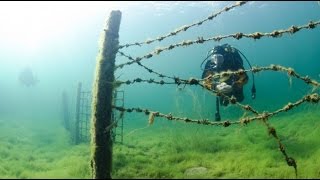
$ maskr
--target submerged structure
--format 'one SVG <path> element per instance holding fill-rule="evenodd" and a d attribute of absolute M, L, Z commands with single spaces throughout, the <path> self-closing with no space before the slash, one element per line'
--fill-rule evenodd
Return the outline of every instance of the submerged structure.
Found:
<path fill-rule="evenodd" d="M 97 58 L 97 62 L 94 86 L 93 92 L 91 125 L 92 129 L 91 134 L 91 158 L 92 178 L 99 179 L 111 178 L 112 164 L 112 135 L 111 130 L 113 126 L 112 119 L 112 106 L 113 86 L 110 82 L 114 82 L 114 71 L 116 54 L 118 50 L 119 40 L 118 41 L 119 33 L 118 35 L 121 17 L 121 11 L 112 11 L 101 38 L 101 45 L 98 57 Z"/>
<path fill-rule="evenodd" d="M 35 86 L 39 81 L 35 75 L 30 67 L 28 67 L 24 68 L 19 74 L 19 78 L 18 79 L 21 84 L 28 87 L 33 86 Z"/>
<path fill-rule="evenodd" d="M 248 2 L 242 1 L 223 9 L 217 13 L 211 15 L 204 19 L 192 24 L 183 26 L 165 35 L 149 40 L 138 42 L 119 45 L 119 28 L 121 17 L 121 11 L 112 11 L 101 39 L 101 45 L 97 59 L 95 79 L 92 95 L 91 134 L 91 163 L 92 177 L 99 179 L 111 178 L 112 166 L 112 151 L 113 146 L 112 133 L 112 129 L 117 126 L 117 122 L 112 121 L 112 111 L 119 111 L 121 115 L 134 112 L 141 113 L 149 116 L 149 125 L 154 123 L 155 118 L 160 118 L 170 120 L 209 126 L 218 126 L 227 127 L 237 125 L 246 125 L 255 121 L 260 121 L 265 127 L 268 133 L 274 140 L 287 165 L 293 168 L 296 178 L 298 175 L 297 163 L 294 157 L 288 154 L 276 128 L 268 120 L 278 114 L 289 111 L 298 106 L 305 103 L 319 103 L 320 98 L 318 92 L 313 92 L 305 95 L 293 103 L 289 102 L 282 107 L 275 111 L 269 112 L 260 112 L 253 106 L 246 104 L 241 104 L 235 97 L 229 97 L 224 94 L 206 87 L 204 82 L 215 78 L 241 74 L 248 72 L 256 73 L 266 71 L 282 72 L 286 74 L 291 78 L 296 78 L 311 86 L 316 89 L 320 86 L 319 82 L 307 76 L 303 76 L 299 74 L 290 67 L 286 67 L 272 64 L 264 67 L 252 67 L 248 70 L 226 71 L 204 78 L 198 79 L 193 77 L 185 78 L 175 77 L 160 73 L 142 64 L 141 61 L 149 59 L 162 53 L 177 48 L 200 44 L 211 41 L 219 41 L 223 39 L 232 38 L 238 40 L 245 38 L 250 38 L 256 40 L 263 38 L 279 38 L 286 34 L 293 34 L 305 29 L 313 29 L 320 24 L 320 21 L 315 22 L 311 21 L 305 25 L 299 26 L 294 25 L 285 29 L 280 29 L 265 33 L 260 32 L 246 33 L 239 32 L 223 36 L 219 35 L 208 38 L 199 37 L 193 40 L 186 40 L 160 48 L 156 48 L 150 52 L 138 57 L 134 57 L 123 52 L 124 48 L 135 46 L 140 46 L 150 44 L 174 36 L 195 26 L 201 26 L 204 22 L 212 20 L 221 13 L 246 4 Z M 215 122 L 208 119 L 194 119 L 187 117 L 179 117 L 171 113 L 165 114 L 158 111 L 149 109 L 121 107 L 113 103 L 113 95 L 115 88 L 124 85 L 131 85 L 137 83 L 145 83 L 163 85 L 188 85 L 197 86 L 209 92 L 213 95 L 226 98 L 230 104 L 242 109 L 245 115 L 239 118 L 235 121 L 226 120 Z M 154 74 L 162 78 L 158 80 L 152 78 L 148 79 L 144 79 L 139 77 L 132 80 L 115 81 L 114 71 L 133 64 L 137 64 L 146 70 L 151 74 Z M 115 66 L 115 59 L 117 53 L 130 60 Z"/>

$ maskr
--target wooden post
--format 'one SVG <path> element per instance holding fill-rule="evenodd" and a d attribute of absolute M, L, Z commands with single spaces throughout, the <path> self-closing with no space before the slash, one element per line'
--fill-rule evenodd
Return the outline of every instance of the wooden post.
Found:
<path fill-rule="evenodd" d="M 65 129 L 69 131 L 70 131 L 70 126 L 69 111 L 68 100 L 67 93 L 64 91 L 63 90 L 62 97 L 62 106 L 63 120 L 63 124 Z"/>
<path fill-rule="evenodd" d="M 112 83 L 114 80 L 115 57 L 118 50 L 119 40 L 119 29 L 121 18 L 121 11 L 112 11 L 102 34 L 101 41 L 101 45 L 97 59 L 95 74 L 95 79 L 93 88 L 91 129 L 91 159 L 92 177 L 95 179 L 111 179 L 112 165 L 112 148 L 113 144 L 111 134 L 111 132 L 106 130 L 112 123 L 111 114 L 112 116 L 112 103 L 113 87 Z"/>
<path fill-rule="evenodd" d="M 80 136 L 79 132 L 80 126 L 80 106 L 81 90 L 82 84 L 80 81 L 78 84 L 77 94 L 76 109 L 76 114 L 75 129 L 75 144 L 79 144 L 80 142 Z"/>

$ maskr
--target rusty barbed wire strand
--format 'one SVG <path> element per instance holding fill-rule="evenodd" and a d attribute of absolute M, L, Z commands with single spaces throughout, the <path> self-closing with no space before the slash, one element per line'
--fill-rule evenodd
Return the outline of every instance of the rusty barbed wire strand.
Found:
<path fill-rule="evenodd" d="M 137 82 L 144 82 L 160 84 L 177 84 L 178 86 L 181 84 L 199 85 L 218 96 L 224 96 L 232 104 L 236 104 L 246 111 L 250 111 L 256 115 L 253 117 L 246 117 L 242 118 L 237 121 L 232 121 L 228 120 L 221 122 L 212 122 L 207 119 L 195 120 L 185 117 L 184 118 L 178 117 L 174 117 L 171 113 L 167 114 L 163 114 L 159 112 L 138 108 L 127 108 L 112 106 L 117 110 L 121 111 L 121 113 L 128 112 L 143 112 L 147 115 L 149 115 L 149 124 L 153 123 L 155 117 L 167 118 L 169 120 L 183 121 L 189 123 L 194 123 L 206 125 L 211 125 L 228 127 L 233 124 L 243 124 L 245 125 L 255 120 L 261 120 L 267 128 L 269 134 L 276 139 L 280 150 L 284 156 L 288 166 L 292 166 L 295 170 L 295 174 L 297 178 L 297 164 L 294 158 L 288 156 L 282 143 L 276 132 L 275 128 L 270 125 L 267 121 L 270 117 L 274 116 L 282 112 L 286 112 L 306 102 L 313 103 L 319 103 L 319 94 L 315 93 L 304 96 L 303 98 L 294 103 L 290 102 L 282 108 L 270 113 L 271 112 L 266 112 L 260 113 L 248 105 L 244 105 L 238 102 L 234 96 L 229 97 L 221 93 L 216 91 L 201 83 L 203 81 L 207 82 L 215 78 L 226 77 L 233 74 L 240 75 L 251 70 L 254 73 L 267 70 L 280 71 L 288 72 L 289 78 L 294 77 L 304 81 L 306 84 L 310 84 L 319 88 L 319 82 L 313 80 L 308 76 L 302 76 L 296 73 L 292 68 L 288 68 L 278 65 L 271 65 L 268 67 L 254 67 L 249 70 L 227 71 L 211 75 L 203 79 L 190 78 L 189 80 L 185 80 L 178 77 L 167 76 L 157 72 L 141 64 L 140 61 L 144 59 L 148 59 L 164 51 L 171 50 L 177 47 L 193 45 L 194 44 L 201 44 L 208 41 L 219 41 L 226 38 L 234 38 L 238 40 L 244 37 L 248 38 L 259 39 L 263 37 L 280 37 L 284 34 L 288 33 L 293 34 L 303 29 L 312 29 L 319 25 L 320 21 L 315 22 L 311 21 L 307 24 L 302 26 L 291 26 L 290 28 L 283 30 L 275 30 L 270 33 L 265 33 L 257 32 L 249 34 L 240 33 L 231 34 L 222 36 L 221 35 L 205 39 L 199 36 L 197 40 L 187 40 L 180 43 L 174 44 L 161 48 L 157 48 L 153 51 L 141 57 L 134 58 L 118 50 L 119 54 L 125 57 L 132 61 L 117 65 L 116 68 L 122 68 L 126 65 L 130 65 L 136 63 L 151 73 L 157 74 L 160 78 L 168 78 L 174 80 L 174 82 L 156 81 L 154 79 L 144 80 L 140 78 L 137 78 L 132 81 L 129 80 L 125 81 L 118 81 L 114 82 L 114 86 L 119 86 L 124 83 L 128 85 Z M 119 49 L 135 45 L 149 44 L 157 40 L 161 41 L 162 40 L 183 31 L 183 27 L 173 32 L 161 37 L 161 40 L 160 39 L 148 40 L 142 43 L 128 44 L 124 46 L 120 46 Z M 199 24 L 194 24 L 186 29 L 184 31 L 193 26 L 199 25 L 210 19 L 206 19 L 204 22 L 199 21 Z"/>
<path fill-rule="evenodd" d="M 167 114 L 164 114 L 156 111 L 152 111 L 148 109 L 136 108 L 127 108 L 115 106 L 114 105 L 111 107 L 121 112 L 126 112 L 130 113 L 134 111 L 138 112 L 139 113 L 145 113 L 145 115 L 149 115 L 150 113 L 154 113 L 153 115 L 156 117 L 160 117 L 165 118 L 169 120 L 183 121 L 187 123 L 193 123 L 207 125 L 214 125 L 218 126 L 220 125 L 226 127 L 230 126 L 232 124 L 238 124 L 241 122 L 233 122 L 228 120 L 223 122 L 214 122 L 207 119 L 196 120 L 185 117 L 178 117 L 172 116 L 172 114 L 171 113 Z"/>
<path fill-rule="evenodd" d="M 185 117 L 180 117 L 172 116 L 171 112 L 170 114 L 165 114 L 147 109 L 137 108 L 129 108 L 119 107 L 114 105 L 111 107 L 121 112 L 126 112 L 130 113 L 134 111 L 135 111 L 139 113 L 145 113 L 145 115 L 149 115 L 152 111 L 157 113 L 153 116 L 165 118 L 169 120 L 172 120 L 183 121 L 187 123 L 192 123 L 208 125 L 222 126 L 227 127 L 233 124 L 242 124 L 246 125 L 251 122 L 257 120 L 261 120 L 265 119 L 265 120 L 282 112 L 287 111 L 288 111 L 287 106 L 289 105 L 286 105 L 282 108 L 276 111 L 269 113 L 271 112 L 264 112 L 257 115 L 253 117 L 248 117 L 242 118 L 237 121 L 225 120 L 227 121 L 218 122 L 214 122 L 207 119 L 204 119 L 196 120 Z M 301 99 L 294 103 L 290 103 L 291 109 L 300 105 L 303 103 L 307 102 L 312 103 L 319 103 L 320 97 L 318 93 L 314 93 L 305 96 Z"/>
<path fill-rule="evenodd" d="M 277 65 L 271 64 L 270 66 L 266 67 L 253 67 L 252 70 L 255 73 L 260 71 L 267 70 L 280 71 L 287 72 L 289 76 L 292 76 L 299 79 L 303 80 L 305 83 L 310 84 L 316 86 L 320 86 L 320 83 L 315 80 L 311 79 L 308 75 L 304 77 L 295 72 L 293 68 L 281 66 L 282 65 Z"/>
<path fill-rule="evenodd" d="M 179 121 L 183 121 L 187 123 L 194 123 L 198 124 L 207 125 L 220 126 L 227 127 L 234 124 L 245 124 L 245 125 L 254 120 L 261 120 L 266 126 L 268 130 L 269 135 L 272 135 L 276 140 L 279 146 L 279 149 L 284 156 L 288 166 L 292 166 L 294 168 L 296 177 L 298 176 L 297 168 L 297 164 L 294 158 L 287 155 L 285 148 L 279 137 L 277 135 L 275 128 L 270 125 L 267 121 L 269 118 L 279 113 L 290 110 L 294 107 L 298 106 L 305 102 L 314 103 L 318 103 L 320 99 L 319 94 L 313 93 L 306 96 L 299 100 L 295 103 L 290 103 L 282 108 L 272 113 L 264 112 L 254 117 L 250 118 L 243 118 L 238 121 L 233 121 L 227 120 L 220 122 L 214 122 L 207 119 L 195 120 L 185 117 L 184 118 L 172 116 L 172 113 L 166 114 L 161 113 L 156 111 L 152 111 L 148 109 L 134 108 L 130 108 L 118 107 L 113 105 L 112 108 L 116 109 L 122 113 L 127 112 L 131 112 L 135 111 L 140 113 L 143 112 L 147 115 L 149 115 L 149 124 L 153 123 L 155 117 L 160 117 L 165 118 L 171 121 L 174 120 Z"/>
<path fill-rule="evenodd" d="M 157 48 L 153 51 L 143 56 L 134 58 L 133 57 L 128 55 L 132 61 L 131 61 L 117 65 L 116 68 L 122 68 L 127 65 L 131 65 L 132 64 L 140 61 L 144 59 L 148 59 L 154 56 L 155 55 L 159 55 L 161 52 L 171 50 L 177 47 L 184 47 L 195 44 L 201 44 L 208 41 L 219 41 L 223 39 L 230 38 L 234 38 L 238 40 L 244 37 L 248 38 L 259 39 L 263 37 L 271 37 L 275 38 L 280 37 L 284 34 L 288 33 L 293 34 L 301 30 L 302 29 L 313 29 L 319 25 L 320 21 L 315 22 L 311 21 L 308 24 L 300 26 L 292 26 L 289 28 L 285 30 L 274 30 L 273 32 L 269 33 L 263 33 L 259 32 L 248 34 L 240 33 L 242 32 L 222 36 L 222 35 L 217 36 L 206 39 L 202 37 L 198 37 L 198 40 L 187 40 L 176 44 L 172 44 L 166 47 L 161 48 Z"/>
<path fill-rule="evenodd" d="M 247 117 L 246 118 L 242 118 L 238 121 L 232 121 L 228 120 L 220 122 L 212 122 L 207 119 L 197 120 L 188 119 L 190 118 L 173 117 L 171 113 L 167 115 L 158 112 L 154 112 L 146 109 L 134 108 L 126 111 L 131 112 L 135 110 L 138 112 L 145 112 L 146 114 L 150 113 L 149 120 L 149 124 L 153 123 L 155 117 L 162 117 L 171 120 L 181 121 L 206 125 L 210 125 L 221 126 L 227 127 L 234 124 L 247 124 L 255 120 L 259 120 L 263 121 L 266 126 L 268 130 L 269 134 L 273 136 L 278 144 L 279 149 L 285 158 L 288 166 L 292 166 L 294 168 L 296 177 L 298 177 L 297 164 L 294 158 L 288 156 L 284 146 L 279 137 L 277 136 L 275 128 L 271 126 L 267 121 L 267 119 L 282 112 L 286 112 L 299 105 L 306 102 L 318 103 L 320 99 L 318 93 L 311 94 L 306 96 L 295 103 L 289 103 L 282 108 L 274 112 L 270 113 L 266 112 L 260 113 L 253 109 L 251 106 L 242 104 L 237 102 L 234 96 L 230 97 L 207 88 L 208 87 L 198 82 L 204 81 L 205 79 L 225 77 L 233 74 L 240 75 L 245 72 L 252 71 L 256 73 L 267 70 L 287 72 L 288 75 L 303 80 L 306 84 L 310 84 L 315 86 L 319 86 L 318 82 L 309 78 L 308 76 L 303 77 L 297 73 L 291 68 L 288 68 L 278 65 L 271 64 L 270 66 L 266 67 L 254 67 L 249 70 L 227 71 L 212 75 L 207 77 L 203 79 L 199 79 L 191 78 L 189 80 L 185 80 L 175 77 L 175 82 L 169 83 L 179 85 L 182 83 L 184 84 L 199 85 L 208 90 L 214 93 L 219 96 L 223 96 L 228 99 L 231 104 L 236 104 L 244 109 L 244 110 L 253 112 L 256 116 L 251 118 Z M 155 82 L 152 79 L 144 81 L 150 83 L 152 82 L 160 84 L 170 84 L 166 83 L 162 80 L 159 82 Z M 154 71 L 153 70 L 144 66 L 150 73 Z M 157 75 L 162 75 L 159 77 L 166 77 L 173 78 L 168 76 L 164 76 L 157 72 Z M 143 82 L 143 80 L 136 80 L 136 79 L 132 82 Z"/>
<path fill-rule="evenodd" d="M 319 94 L 315 93 L 304 96 L 302 99 L 301 99 L 294 103 L 290 103 L 290 102 L 282 108 L 272 113 L 264 112 L 255 117 L 248 118 L 244 118 L 240 119 L 241 124 L 247 124 L 255 120 L 262 120 L 266 126 L 267 126 L 269 135 L 272 135 L 276 140 L 279 146 L 279 149 L 284 156 L 288 166 L 292 166 L 294 168 L 296 177 L 298 176 L 296 160 L 292 157 L 289 157 L 286 152 L 285 148 L 280 139 L 277 135 L 276 132 L 275 128 L 271 127 L 269 123 L 267 123 L 267 119 L 282 112 L 286 112 L 294 107 L 296 107 L 300 105 L 305 102 L 314 103 L 318 103 L 320 99 Z"/>
<path fill-rule="evenodd" d="M 155 71 L 150 68 L 146 67 L 146 66 L 141 64 L 141 62 L 136 62 L 137 64 L 145 69 L 150 73 L 153 73 L 157 75 L 161 78 L 165 78 L 174 79 L 174 77 L 172 77 L 159 73 Z M 131 57 L 120 51 L 118 51 L 119 54 L 126 57 L 130 60 L 134 60 L 135 59 L 131 59 Z"/>
<path fill-rule="evenodd" d="M 201 79 L 197 79 L 193 78 L 193 82 L 195 81 L 199 82 L 208 80 L 214 78 L 223 78 L 227 76 L 234 75 L 241 75 L 246 72 L 252 71 L 253 73 L 257 73 L 264 70 L 282 71 L 286 71 L 289 75 L 295 77 L 304 81 L 308 84 L 311 84 L 315 86 L 320 86 L 320 83 L 314 80 L 310 79 L 310 77 L 308 76 L 303 77 L 297 73 L 292 68 L 288 67 L 283 67 L 285 66 L 271 64 L 270 66 L 262 67 L 253 66 L 252 69 L 244 70 L 241 69 L 237 71 L 224 71 L 213 75 L 209 75 L 208 77 Z M 141 62 L 136 62 L 137 64 L 145 69 L 150 73 L 156 74 L 157 75 L 161 78 L 166 78 L 171 79 L 175 81 L 177 85 L 184 84 L 188 84 L 188 82 L 192 82 L 189 78 L 189 80 L 184 80 L 178 77 L 170 76 L 159 73 L 141 64 Z M 130 57 L 122 52 L 119 52 L 121 55 L 130 58 Z M 156 84 L 173 84 L 171 83 L 165 83 L 161 81 Z M 148 80 L 144 80 L 144 82 L 147 82 L 152 83 L 152 79 Z M 130 84 L 127 80 L 126 82 L 122 82 L 122 84 Z M 198 84 L 200 83 L 192 83 L 194 84 Z M 134 59 L 129 59 L 132 60 Z"/>
<path fill-rule="evenodd" d="M 297 169 L 297 165 L 295 159 L 292 157 L 290 157 L 288 156 L 284 146 L 277 134 L 276 129 L 270 125 L 267 121 L 267 119 L 262 119 L 263 124 L 264 123 L 268 130 L 268 134 L 271 135 L 273 136 L 271 137 L 274 137 L 278 144 L 279 148 L 279 149 L 285 158 L 286 161 L 288 166 L 292 166 L 294 168 L 296 177 L 297 179 L 298 174 Z"/>
<path fill-rule="evenodd" d="M 171 32 L 166 35 L 161 36 L 154 39 L 147 40 L 143 42 L 129 43 L 124 45 L 120 45 L 119 48 L 119 49 L 126 48 L 132 46 L 140 46 L 146 44 L 150 44 L 156 41 L 160 41 L 159 42 L 169 37 L 174 36 L 181 32 L 186 31 L 190 28 L 194 26 L 199 26 L 203 24 L 205 22 L 213 19 L 219 15 L 224 12 L 226 12 L 236 7 L 241 6 L 247 3 L 249 1 L 239 1 L 234 4 L 233 5 L 224 7 L 224 8 L 216 13 L 214 13 L 206 18 L 195 23 L 189 25 L 185 25 L 181 27 L 180 27 L 175 30 Z"/>
<path fill-rule="evenodd" d="M 158 73 L 149 68 L 146 67 L 150 73 L 154 73 L 158 75 L 160 76 L 158 77 L 165 77 L 174 80 L 174 82 L 166 82 L 162 80 L 158 81 L 153 80 L 155 79 L 144 80 L 140 78 L 137 78 L 131 81 L 130 80 L 124 81 L 120 81 L 120 80 L 113 82 L 118 86 L 119 86 L 123 84 L 127 84 L 128 85 L 136 82 L 140 83 L 141 82 L 153 83 L 162 85 L 165 84 L 174 84 L 181 85 L 181 84 L 198 85 L 204 87 L 204 85 L 200 83 L 203 81 L 211 81 L 212 79 L 219 78 L 224 78 L 233 75 L 241 75 L 244 73 L 252 71 L 253 73 L 257 73 L 261 71 L 265 71 L 269 70 L 274 71 L 278 71 L 287 72 L 287 74 L 303 81 L 307 84 L 310 84 L 314 86 L 320 86 L 320 83 L 315 80 L 312 79 L 308 76 L 304 76 L 304 77 L 295 72 L 293 68 L 283 67 L 285 66 L 271 64 L 270 66 L 260 67 L 255 66 L 250 69 L 245 70 L 241 69 L 237 71 L 222 71 L 222 72 L 210 75 L 205 78 L 201 79 L 194 78 L 192 77 L 188 80 L 177 77 L 173 77 Z M 216 91 L 213 92 L 217 93 Z"/>
<path fill-rule="evenodd" d="M 320 86 L 320 83 L 315 80 L 312 79 L 308 76 L 304 76 L 304 77 L 295 72 L 293 68 L 281 66 L 282 65 L 276 65 L 272 64 L 269 66 L 261 67 L 255 66 L 250 69 L 245 70 L 241 69 L 237 71 L 225 71 L 211 75 L 203 79 L 198 80 L 200 81 L 209 80 L 213 78 L 223 78 L 232 75 L 242 75 L 243 73 L 252 71 L 253 73 L 257 73 L 261 71 L 265 71 L 269 70 L 274 71 L 280 71 L 287 72 L 288 75 L 299 79 L 303 81 L 307 84 L 310 84 L 314 86 Z"/>
<path fill-rule="evenodd" d="M 271 70 L 274 71 L 281 71 L 289 73 L 287 74 L 289 75 L 304 81 L 305 83 L 314 85 L 315 86 L 320 86 L 320 83 L 314 80 L 313 80 L 307 76 L 303 77 L 297 73 L 291 68 L 289 68 L 278 65 L 271 64 L 270 66 L 264 67 L 253 67 L 251 71 L 251 69 L 246 70 L 230 71 L 226 71 L 211 75 L 203 79 L 197 79 L 192 77 L 188 80 L 182 79 L 178 77 L 170 77 L 175 81 L 173 82 L 165 82 L 164 80 L 156 81 L 154 79 L 144 80 L 140 78 L 137 78 L 131 81 L 130 80 L 124 81 L 115 81 L 113 86 L 117 87 L 123 84 L 129 85 L 135 83 L 140 83 L 144 82 L 158 84 L 162 85 L 167 84 L 174 84 L 178 85 L 178 86 L 182 84 L 187 85 L 198 85 L 213 93 L 217 96 L 221 96 L 228 100 L 231 104 L 235 104 L 239 106 L 243 109 L 247 111 L 249 111 L 257 115 L 260 113 L 251 107 L 252 106 L 242 104 L 237 102 L 236 98 L 233 96 L 230 97 L 213 89 L 208 88 L 205 84 L 199 83 L 202 81 L 208 80 L 209 78 L 210 82 L 212 78 L 217 78 L 229 76 L 233 75 L 240 75 L 246 72 L 253 71 L 251 72 L 257 73 L 261 71 Z M 288 107 L 291 107 L 290 103 Z M 168 77 L 170 76 L 165 76 Z"/>
<path fill-rule="evenodd" d="M 213 89 L 210 89 L 206 86 L 202 84 L 199 84 L 199 80 L 198 80 L 194 78 L 190 78 L 189 80 L 185 80 L 178 78 L 175 79 L 175 82 L 166 82 L 162 80 L 158 81 L 153 80 L 155 79 L 144 80 L 140 78 L 137 78 L 131 81 L 130 80 L 124 81 L 117 81 L 113 83 L 114 87 L 118 87 L 122 84 L 128 84 L 126 85 L 132 84 L 137 82 L 140 83 L 144 82 L 158 84 L 162 85 L 167 84 L 177 84 L 178 86 L 182 84 L 187 85 L 185 84 L 194 85 L 198 85 L 213 93 L 218 96 L 221 96 L 225 98 L 230 102 L 233 104 L 236 104 L 243 108 L 244 110 L 249 111 L 250 111 L 255 114 L 259 114 L 257 111 L 250 106 L 248 105 L 243 105 L 237 102 L 236 103 L 236 99 L 234 96 L 228 97 L 228 96 Z"/>
<path fill-rule="evenodd" d="M 290 102 L 282 108 L 275 111 L 271 113 L 267 112 L 262 113 L 257 116 L 249 118 L 244 118 L 240 119 L 241 123 L 243 124 L 247 124 L 255 120 L 260 119 L 269 118 L 274 116 L 282 112 L 286 112 L 291 109 L 300 105 L 306 102 L 313 103 L 318 103 L 320 99 L 320 98 L 318 93 L 314 93 L 305 96 L 299 100 L 294 103 L 290 103 Z"/>

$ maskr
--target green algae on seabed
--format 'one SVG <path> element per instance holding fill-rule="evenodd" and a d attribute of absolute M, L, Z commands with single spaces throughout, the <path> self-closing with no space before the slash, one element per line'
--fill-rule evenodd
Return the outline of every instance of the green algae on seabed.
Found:
<path fill-rule="evenodd" d="M 130 133 L 134 129 L 140 126 L 125 129 L 125 141 L 124 145 L 116 144 L 114 150 L 113 174 L 114 178 L 242 178 L 295 178 L 292 168 L 288 167 L 282 156 L 277 149 L 274 139 L 269 136 L 261 122 L 255 122 L 246 126 L 235 126 L 226 128 L 197 125 L 186 125 L 182 123 L 168 122 L 164 119 L 157 119 L 152 126 L 148 126 L 148 117 L 143 116 L 146 128 Z M 68 133 L 60 124 L 50 124 L 50 130 L 48 124 L 38 123 L 36 125 L 10 120 L 0 127 L 0 174 L 0 178 L 90 178 L 89 161 L 90 144 L 71 145 Z M 270 119 L 270 123 L 277 128 L 278 133 L 288 151 L 297 161 L 299 178 L 320 178 L 320 145 L 318 140 L 320 136 L 319 111 L 313 108 L 296 113 Z M 206 173 L 190 177 L 185 173 L 189 168 L 202 167 L 207 169 Z"/>

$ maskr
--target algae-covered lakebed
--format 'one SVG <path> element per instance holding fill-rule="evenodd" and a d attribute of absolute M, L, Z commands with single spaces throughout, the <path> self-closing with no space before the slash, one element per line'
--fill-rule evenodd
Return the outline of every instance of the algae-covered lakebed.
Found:
<path fill-rule="evenodd" d="M 146 126 L 125 128 L 123 144 L 114 144 L 113 171 L 113 178 L 295 178 L 294 169 L 288 166 L 280 152 L 274 139 L 268 135 L 266 128 L 260 123 L 256 122 L 246 126 L 222 127 L 210 127 L 195 125 L 187 125 L 156 119 L 152 126 L 148 126 L 146 117 L 145 122 Z M 57 123 L 50 124 L 39 121 L 35 124 L 30 124 L 28 120 L 1 119 L 1 129 L 0 170 L 1 178 L 90 178 L 90 147 L 88 143 L 82 143 L 78 145 L 71 145 L 68 132 Z M 302 113 L 271 119 L 272 123 L 276 128 L 289 154 L 297 160 L 298 178 L 316 178 L 320 176 L 320 146 L 318 139 L 320 135 L 319 110 L 311 110 L 307 113 Z M 192 170 L 189 169 L 203 167 L 202 171 Z"/>
<path fill-rule="evenodd" d="M 320 78 L 320 32 L 320 7 L 318 1 L 302 2 L 213 1 L 133 2 L 97 1 L 79 2 L 9 2 L 0 2 L 0 178 L 60 178 L 100 179 L 153 178 L 161 179 L 178 178 L 281 178 L 320 178 L 320 98 L 319 94 Z"/>

